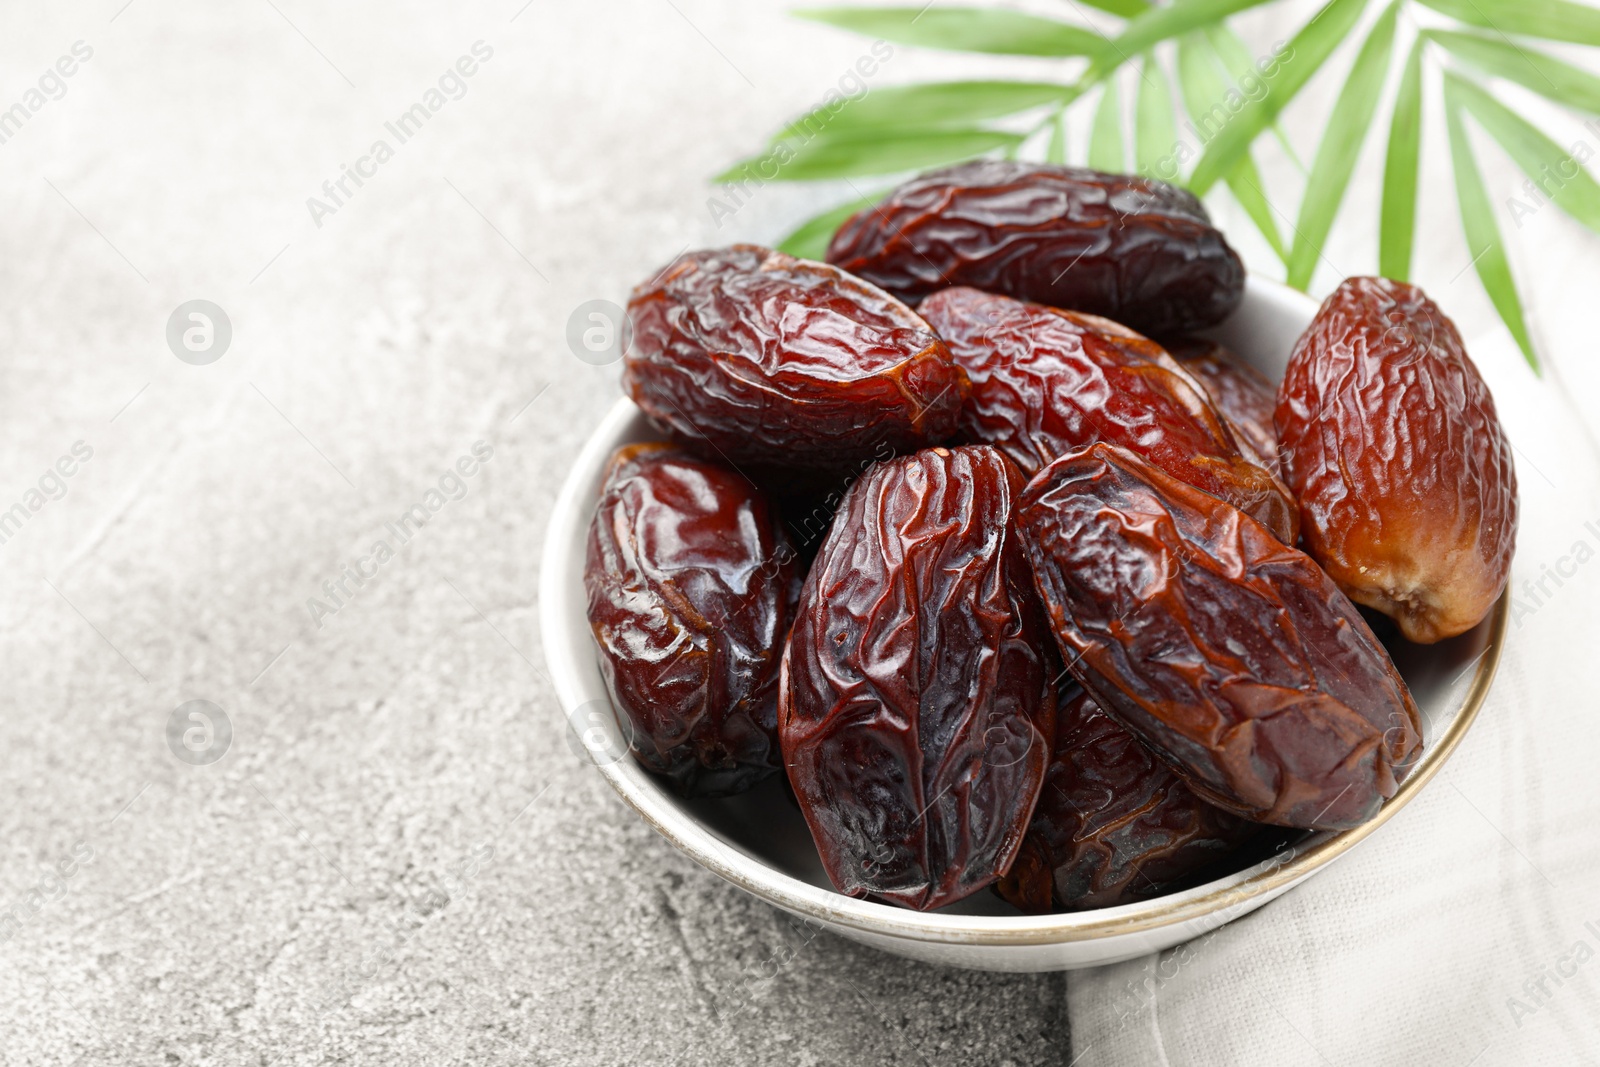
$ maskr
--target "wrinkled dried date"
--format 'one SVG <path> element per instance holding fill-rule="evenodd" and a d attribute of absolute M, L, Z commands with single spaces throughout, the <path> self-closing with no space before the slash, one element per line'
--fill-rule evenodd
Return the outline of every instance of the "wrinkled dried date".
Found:
<path fill-rule="evenodd" d="M 1505 586 L 1514 552 L 1518 505 L 1513 457 L 1488 388 L 1466 353 L 1454 325 L 1418 287 L 1382 279 L 1350 278 L 1329 297 L 1297 345 L 1278 395 L 1275 421 L 1282 439 L 1283 471 L 1299 500 L 1308 550 L 1351 598 L 1392 616 L 1410 640 L 1429 643 L 1465 632 L 1484 618 Z"/>
<path fill-rule="evenodd" d="M 778 723 L 785 763 L 824 864 L 838 891 L 925 910 L 951 903 L 995 881 L 1010 864 L 1023 838 L 1047 759 L 1056 701 L 1047 665 L 1049 640 L 1010 521 L 1023 476 L 999 451 L 986 446 L 930 449 L 877 465 L 851 487 L 806 580 L 784 657 Z"/>
<path fill-rule="evenodd" d="M 1245 456 L 1266 469 L 1276 472 L 1278 461 L 1278 439 L 1274 424 L 1276 391 L 1271 382 L 1227 348 L 1213 341 L 1190 338 L 1168 344 L 1169 352 L 1187 372 L 1202 384 L 1216 408 L 1224 418 Z"/>
<path fill-rule="evenodd" d="M 615 705 L 632 723 L 632 753 L 648 769 L 666 778 L 684 796 L 717 796 L 743 791 L 781 766 L 776 734 L 777 679 L 780 656 L 800 586 L 793 552 L 766 500 L 739 475 L 667 444 L 625 446 L 612 458 L 590 532 L 585 573 L 589 620 L 599 647 L 601 670 Z"/>
<path fill-rule="evenodd" d="M 1264 833 L 1265 828 L 1200 800 L 1166 764 L 1080 691 L 1060 703 L 1052 757 L 1024 845 L 1009 873 L 996 885 L 1001 896 L 1021 910 L 1035 913 L 1114 906 L 1156 896 L 1218 864 Z"/>
<path fill-rule="evenodd" d="M 1030 474 L 1059 456 L 1100 440 L 1126 447 L 1192 485 L 1229 501 L 1269 526 L 1286 544 L 1295 542 L 1298 511 L 1286 488 L 1273 474 L 1245 457 L 1203 389 L 1157 343 L 1105 319 L 1051 308 L 963 287 L 938 292 L 922 303 L 922 314 L 944 339 L 971 383 L 971 395 L 961 413 L 962 438 L 995 444 Z"/>
<path fill-rule="evenodd" d="M 896 298 L 830 266 L 747 245 L 687 254 L 634 291 L 628 307 L 635 335 L 624 365 L 623 387 L 653 423 L 709 457 L 748 464 L 829 470 L 873 457 L 882 445 L 900 453 L 948 439 L 966 392 L 966 381 L 928 325 Z"/>
<path fill-rule="evenodd" d="M 1416 708 L 1393 664 L 1356 609 L 1308 556 L 1276 540 L 1266 528 L 1225 503 L 1189 486 L 1124 450 L 1099 444 L 1054 462 L 1028 483 L 1017 511 L 1018 532 L 1028 551 L 1035 581 L 1068 668 L 1101 706 L 1167 760 L 1198 796 L 1252 820 L 1302 828 L 1343 829 L 1365 822 L 1393 794 L 1422 743 Z"/>
<path fill-rule="evenodd" d="M 1003 160 L 977 160 L 924 174 L 893 190 L 884 201 L 853 216 L 835 233 L 826 259 L 912 302 L 948 286 L 970 286 L 1066 309 L 1101 315 L 1158 337 L 1220 324 L 1242 301 L 1245 273 L 1242 264 L 1192 193 L 1158 181 L 1091 170 Z"/>

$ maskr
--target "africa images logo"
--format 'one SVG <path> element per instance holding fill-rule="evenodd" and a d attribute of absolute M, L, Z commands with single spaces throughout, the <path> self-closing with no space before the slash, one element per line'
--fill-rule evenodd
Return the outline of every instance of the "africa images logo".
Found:
<path fill-rule="evenodd" d="M 0 144 L 4 144 L 19 133 L 25 124 L 50 102 L 62 99 L 68 92 L 67 80 L 95 55 L 93 48 L 80 39 L 72 44 L 69 55 L 61 55 L 52 67 L 47 68 L 37 79 L 37 86 L 26 89 L 18 102 L 0 111 Z"/>
<path fill-rule="evenodd" d="M 385 536 L 374 541 L 368 553 L 344 566 L 337 577 L 323 582 L 321 588 L 324 598 L 308 597 L 305 606 L 312 622 L 321 630 L 327 617 L 334 616 L 355 599 L 357 593 L 379 575 L 382 568 L 397 555 L 398 551 L 418 535 L 426 524 L 450 502 L 462 500 L 469 492 L 469 482 L 494 455 L 493 446 L 480 439 L 472 444 L 469 455 L 463 455 L 438 478 L 436 486 L 430 486 L 419 501 L 406 508 L 396 520 L 385 523 Z"/>
<path fill-rule="evenodd" d="M 69 488 L 68 481 L 94 454 L 92 447 L 80 439 L 71 446 L 70 455 L 61 455 L 52 466 L 46 469 L 37 481 L 37 488 L 30 488 L 23 493 L 20 501 L 7 508 L 0 501 L 0 544 L 4 544 L 16 535 L 31 516 L 49 504 L 66 496 Z"/>
<path fill-rule="evenodd" d="M 437 80 L 437 86 L 428 88 L 418 101 L 405 110 L 393 121 L 384 123 L 384 129 L 395 139 L 395 146 L 382 137 L 374 141 L 366 154 L 357 158 L 353 166 L 341 163 L 341 175 L 323 182 L 322 197 L 312 196 L 307 199 L 307 207 L 314 225 L 320 229 L 325 216 L 337 213 L 363 186 L 365 181 L 376 176 L 379 167 L 394 158 L 397 146 L 405 144 L 420 131 L 425 123 L 451 100 L 461 100 L 468 92 L 467 80 L 478 72 L 480 63 L 487 63 L 494 55 L 493 47 L 478 39 L 470 48 L 471 55 L 462 54 Z"/>

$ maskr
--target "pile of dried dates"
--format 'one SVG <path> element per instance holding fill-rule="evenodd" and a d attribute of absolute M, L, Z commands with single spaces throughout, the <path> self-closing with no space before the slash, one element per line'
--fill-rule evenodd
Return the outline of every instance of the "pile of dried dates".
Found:
<path fill-rule="evenodd" d="M 634 291 L 623 388 L 666 440 L 623 448 L 612 458 L 590 533 L 585 580 L 600 665 L 639 762 L 683 796 L 726 796 L 785 775 L 837 890 L 918 910 L 942 907 L 989 886 L 1028 913 L 1105 907 L 1165 893 L 1219 873 L 1284 828 L 1339 830 L 1370 820 L 1422 754 L 1418 707 L 1358 604 L 1410 642 L 1437 642 L 1483 620 L 1506 585 L 1518 516 L 1512 455 L 1489 393 L 1450 320 L 1415 286 L 1371 277 L 1344 280 L 1300 339 L 1277 388 L 1202 334 L 1237 310 L 1246 286 L 1243 265 L 1193 195 L 1156 181 L 1056 166 L 981 160 L 922 175 L 843 224 L 822 263 L 746 245 L 682 255 Z"/>

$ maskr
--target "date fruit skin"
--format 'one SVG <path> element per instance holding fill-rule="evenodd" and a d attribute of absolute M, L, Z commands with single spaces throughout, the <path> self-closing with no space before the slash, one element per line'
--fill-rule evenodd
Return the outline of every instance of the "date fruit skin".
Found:
<path fill-rule="evenodd" d="M 800 583 L 795 555 L 771 506 L 741 475 L 668 444 L 625 445 L 612 457 L 590 531 L 585 570 L 588 616 L 598 646 L 600 667 L 615 707 L 630 720 L 632 755 L 684 797 L 722 796 L 740 792 L 778 771 L 781 759 L 776 733 L 777 682 L 782 645 L 794 615 Z"/>
<path fill-rule="evenodd" d="M 876 465 L 851 487 L 806 579 L 782 666 L 778 727 L 788 773 L 825 867 L 838 891 L 926 911 L 954 902 L 992 883 L 1008 868 L 1023 840 L 1049 754 L 1055 708 L 1050 641 L 1010 519 L 1024 476 L 999 451 L 986 446 L 930 449 Z"/>
<path fill-rule="evenodd" d="M 1196 338 L 1185 338 L 1168 344 L 1169 353 L 1190 375 L 1201 383 L 1215 407 L 1223 417 L 1244 455 L 1258 465 L 1276 473 L 1278 469 L 1278 437 L 1274 423 L 1277 390 L 1269 380 L 1238 356 L 1217 342 Z"/>
<path fill-rule="evenodd" d="M 1263 835 L 1265 828 L 1200 800 L 1166 764 L 1100 708 L 1086 692 L 1078 690 L 1060 703 L 1052 757 L 1021 854 L 997 887 L 1002 897 L 1023 911 L 1039 913 L 1109 907 L 1157 896 L 1226 860 Z"/>
<path fill-rule="evenodd" d="M 634 337 L 624 362 L 623 387 L 652 423 L 703 455 L 736 464 L 829 471 L 873 457 L 882 445 L 900 453 L 940 442 L 951 436 L 968 385 L 943 343 L 911 309 L 885 292 L 831 266 L 748 245 L 685 254 L 633 292 L 628 306 Z"/>
<path fill-rule="evenodd" d="M 1059 459 L 1034 477 L 1023 492 L 1016 519 L 1044 607 L 1068 668 L 1101 707 L 1165 760 L 1200 798 L 1251 820 L 1306 829 L 1345 829 L 1367 821 L 1396 790 L 1421 746 L 1417 708 L 1390 659 L 1355 607 L 1311 559 L 1232 506 L 1186 485 L 1131 453 L 1102 443 Z"/>
<path fill-rule="evenodd" d="M 1299 512 L 1287 488 L 1274 474 L 1245 456 L 1203 388 L 1157 343 L 1104 318 L 1051 308 L 965 287 L 935 293 L 921 304 L 924 317 L 944 338 L 971 383 L 970 397 L 961 412 L 960 437 L 999 446 L 1030 476 L 1059 456 L 1101 440 L 1128 448 L 1194 486 L 1227 500 L 1269 526 L 1286 544 L 1295 542 Z"/>
<path fill-rule="evenodd" d="M 826 259 L 912 303 L 949 286 L 969 286 L 1061 308 L 1108 317 L 1147 334 L 1161 336 L 1198 330 L 1224 321 L 1242 301 L 1245 278 L 1242 262 L 1210 220 L 1200 201 L 1187 191 L 1158 181 L 1079 168 L 1000 160 L 977 160 L 926 173 L 894 189 L 884 201 L 849 218 L 833 237 Z"/>
<path fill-rule="evenodd" d="M 1308 550 L 1351 598 L 1394 618 L 1408 640 L 1428 644 L 1465 632 L 1486 617 L 1506 585 L 1515 546 L 1518 500 L 1513 456 L 1489 390 L 1465 351 L 1455 326 L 1418 287 L 1378 278 L 1349 278 L 1333 292 L 1297 344 L 1279 391 L 1275 419 L 1282 440 L 1284 475 L 1298 496 Z"/>

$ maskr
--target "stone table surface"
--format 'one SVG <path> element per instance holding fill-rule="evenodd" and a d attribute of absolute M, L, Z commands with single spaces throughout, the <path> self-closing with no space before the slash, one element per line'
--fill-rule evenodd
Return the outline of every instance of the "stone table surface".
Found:
<path fill-rule="evenodd" d="M 1018 1065 L 1068 1060 L 1064 978 L 937 970 L 791 927 L 784 917 L 690 864 L 641 823 L 568 747 L 539 649 L 537 563 L 551 500 L 580 443 L 617 394 L 617 369 L 580 363 L 563 340 L 569 314 L 586 299 L 612 299 L 688 245 L 774 239 L 822 194 L 766 188 L 714 213 L 705 179 L 839 82 L 866 42 L 790 20 L 775 0 L 623 0 L 312 5 L 303 0 L 70 0 L 0 10 L 0 109 L 23 105 L 0 144 L 0 509 L 16 509 L 0 549 L 7 713 L 0 720 L 0 1062 L 22 1065 L 807 1063 Z M 227 349 L 211 363 L 182 362 L 167 341 L 168 319 L 190 300 L 212 301 L 232 325 Z M 895 56 L 893 81 L 942 71 L 938 56 Z M 402 140 L 387 128 L 433 91 L 436 109 Z M 427 523 L 401 543 L 387 525 L 432 502 Z M 474 448 L 489 455 L 464 479 L 449 474 Z M 211 734 L 180 705 L 211 702 Z"/>

